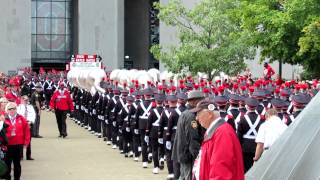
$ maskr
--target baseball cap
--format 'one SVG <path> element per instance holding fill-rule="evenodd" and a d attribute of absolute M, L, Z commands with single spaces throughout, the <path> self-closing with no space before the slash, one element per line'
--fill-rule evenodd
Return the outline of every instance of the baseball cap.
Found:
<path fill-rule="evenodd" d="M 204 109 L 209 109 L 207 110 L 213 111 L 215 110 L 214 101 L 208 98 L 205 99 L 200 101 L 195 108 L 194 108 L 189 111 L 195 113 L 199 112 Z"/>

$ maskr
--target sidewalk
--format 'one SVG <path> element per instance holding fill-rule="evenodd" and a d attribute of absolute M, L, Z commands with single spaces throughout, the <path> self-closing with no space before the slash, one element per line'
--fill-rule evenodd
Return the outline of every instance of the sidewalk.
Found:
<path fill-rule="evenodd" d="M 22 180 L 107 180 L 140 180 L 144 179 L 153 180 L 160 180 L 166 179 L 167 171 L 162 171 L 157 175 L 153 175 L 152 172 L 153 164 L 149 164 L 149 169 L 142 169 L 142 162 L 134 162 L 132 158 L 124 158 L 124 156 L 120 154 L 118 150 L 114 150 L 101 139 L 99 139 L 77 125 L 72 121 L 68 119 L 67 122 L 68 133 L 69 135 L 66 139 L 58 138 L 58 133 L 57 126 L 54 114 L 43 111 L 42 113 L 40 129 L 40 134 L 45 138 L 32 138 L 32 157 L 36 159 L 33 161 L 22 160 Z"/>

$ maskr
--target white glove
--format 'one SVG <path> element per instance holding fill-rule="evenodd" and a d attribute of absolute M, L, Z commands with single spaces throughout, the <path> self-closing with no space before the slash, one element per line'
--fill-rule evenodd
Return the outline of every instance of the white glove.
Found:
<path fill-rule="evenodd" d="M 166 141 L 166 148 L 169 150 L 171 150 L 171 147 L 172 145 L 170 141 Z"/>
<path fill-rule="evenodd" d="M 149 143 L 149 136 L 145 136 L 144 139 L 147 144 Z"/>
<path fill-rule="evenodd" d="M 139 134 L 139 130 L 138 129 L 134 129 L 134 132 L 137 136 Z"/>
<path fill-rule="evenodd" d="M 122 133 L 122 129 L 119 129 L 119 133 Z"/>
<path fill-rule="evenodd" d="M 109 124 L 107 119 L 106 121 L 105 119 L 105 123 L 108 124 Z"/>
<path fill-rule="evenodd" d="M 116 121 L 112 121 L 114 122 L 112 123 L 115 128 L 116 126 Z"/>
<path fill-rule="evenodd" d="M 158 140 L 159 144 L 163 144 L 163 138 L 159 138 Z"/>
<path fill-rule="evenodd" d="M 128 127 L 126 127 L 126 131 L 129 132 L 130 132 L 130 128 Z"/>

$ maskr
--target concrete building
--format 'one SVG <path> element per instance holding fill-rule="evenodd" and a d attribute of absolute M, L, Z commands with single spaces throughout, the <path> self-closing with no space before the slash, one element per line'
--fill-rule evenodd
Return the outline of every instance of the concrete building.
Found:
<path fill-rule="evenodd" d="M 121 68 L 125 67 L 130 68 L 146 69 L 153 67 L 159 68 L 159 64 L 152 56 L 149 51 L 150 46 L 155 43 L 166 44 L 178 44 L 176 32 L 174 28 L 166 26 L 155 18 L 157 13 L 152 7 L 152 3 L 159 0 L 51 0 L 44 1 L 42 0 L 1 0 L 0 3 L 0 71 L 7 73 L 15 72 L 20 67 L 32 66 L 36 71 L 39 67 L 50 68 L 65 68 L 65 63 L 69 61 L 72 54 L 98 54 L 102 57 L 107 69 Z M 252 71 L 255 76 L 260 75 L 263 67 L 257 64 L 257 60 L 248 62 L 248 66 Z M 283 74 L 285 78 L 291 78 L 293 73 L 293 67 L 285 65 L 283 69 Z M 192 8 L 199 0 L 182 0 L 187 7 Z M 170 0 L 160 0 L 161 3 L 166 3 Z M 273 67 L 277 70 L 277 65 L 273 63 Z"/>

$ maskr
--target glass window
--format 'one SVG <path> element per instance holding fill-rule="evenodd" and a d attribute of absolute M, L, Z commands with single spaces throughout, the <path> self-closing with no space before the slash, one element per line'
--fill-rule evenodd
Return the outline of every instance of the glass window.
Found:
<path fill-rule="evenodd" d="M 65 51 L 66 46 L 65 39 L 66 41 L 66 36 L 64 35 L 52 35 L 51 38 L 52 36 L 51 41 L 51 50 L 54 51 Z"/>
<path fill-rule="evenodd" d="M 37 34 L 51 34 L 51 19 L 49 18 L 36 18 L 37 20 L 36 24 L 37 30 Z"/>
<path fill-rule="evenodd" d="M 32 38 L 31 42 L 32 58 L 32 62 L 40 62 L 44 60 L 48 61 L 59 62 L 63 61 L 66 62 L 69 58 L 73 51 L 72 46 L 72 38 L 71 32 L 72 26 L 71 22 L 72 8 L 72 0 L 32 0 Z"/>
<path fill-rule="evenodd" d="M 55 19 L 51 19 L 52 33 L 53 34 L 66 34 L 66 19 L 62 19 L 54 18 Z"/>
<path fill-rule="evenodd" d="M 65 2 L 52 2 L 52 17 L 62 17 L 62 18 L 66 17 L 66 11 Z"/>
<path fill-rule="evenodd" d="M 50 51 L 51 48 L 50 47 L 51 36 L 49 35 L 37 35 L 36 42 L 37 40 L 37 51 Z"/>
<path fill-rule="evenodd" d="M 37 10 L 36 17 L 51 17 L 51 2 L 44 2 L 38 1 L 37 4 L 37 8 L 36 8 Z"/>

